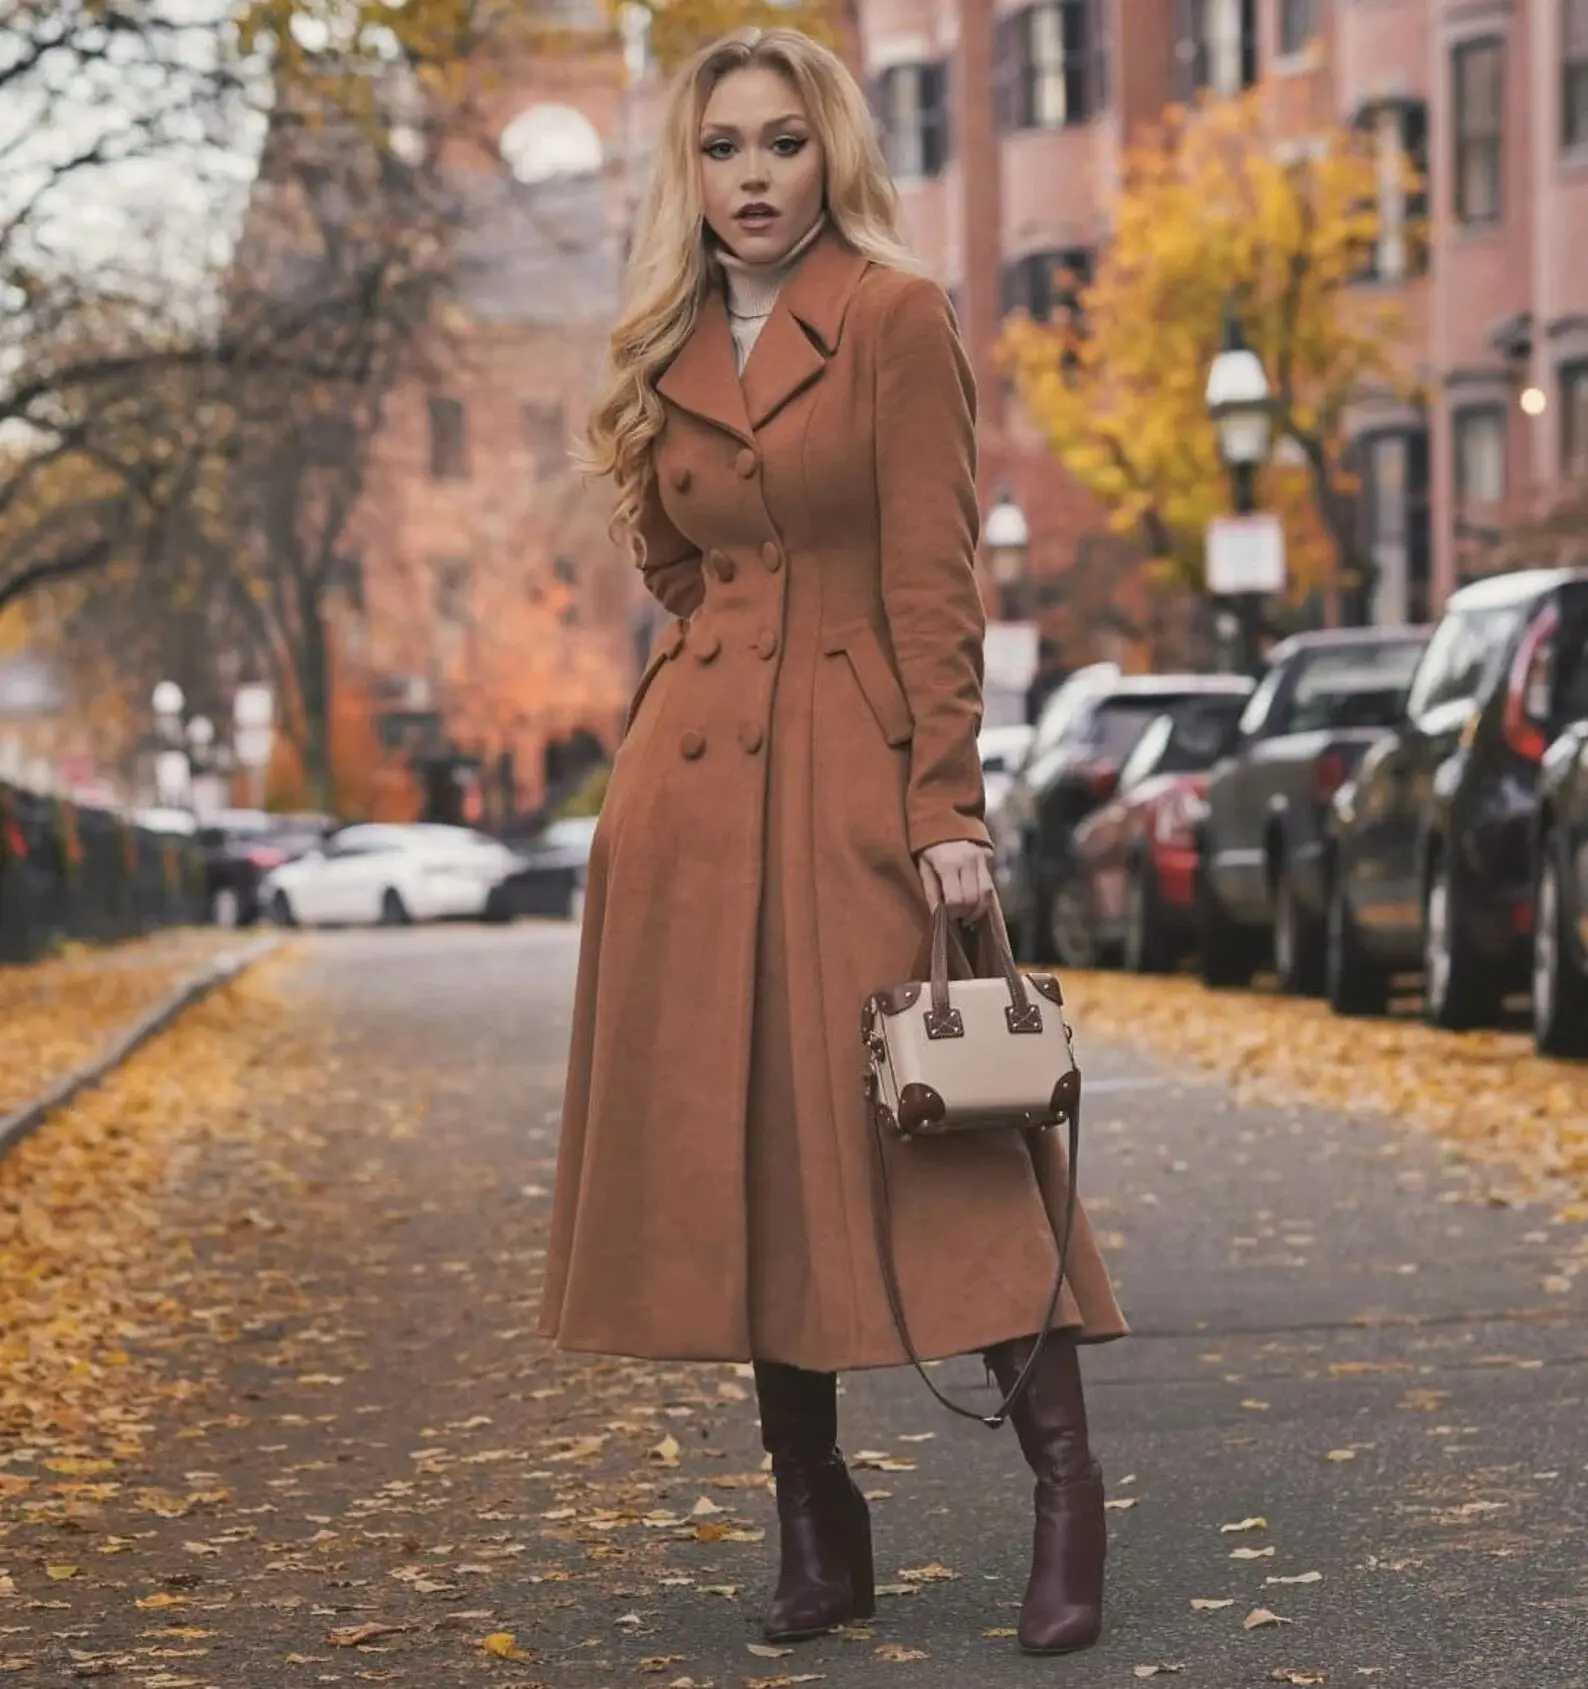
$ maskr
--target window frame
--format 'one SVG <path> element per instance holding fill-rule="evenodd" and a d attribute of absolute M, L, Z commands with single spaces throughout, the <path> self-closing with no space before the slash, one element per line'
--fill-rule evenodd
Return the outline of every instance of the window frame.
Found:
<path fill-rule="evenodd" d="M 1561 478 L 1565 480 L 1588 480 L 1588 357 L 1563 363 L 1557 368 L 1557 384 L 1561 414 L 1560 433 L 1560 458 Z M 1577 438 L 1573 422 L 1579 411 L 1573 404 L 1574 393 L 1582 394 L 1579 401 L 1582 430 L 1581 438 Z"/>
<path fill-rule="evenodd" d="M 1231 97 L 1256 85 L 1260 70 L 1258 0 L 1178 0 L 1180 20 L 1175 39 L 1176 79 L 1181 98 L 1189 98 L 1204 91 L 1216 97 Z M 1233 10 L 1235 27 L 1232 42 L 1234 49 L 1237 74 L 1235 87 L 1218 86 L 1213 79 L 1215 42 L 1224 33 L 1209 30 L 1210 17 L 1228 9 Z"/>
<path fill-rule="evenodd" d="M 1451 411 L 1451 484 L 1455 514 L 1459 518 L 1475 507 L 1494 506 L 1504 501 L 1509 479 L 1509 447 L 1506 408 L 1501 402 L 1485 400 L 1463 405 Z M 1463 447 L 1463 435 L 1479 421 L 1494 424 L 1499 444 L 1499 487 L 1494 498 L 1476 499 L 1467 483 L 1466 462 Z"/>
<path fill-rule="evenodd" d="M 1051 132 L 1087 124 L 1107 110 L 1106 12 L 1100 0 L 1037 0 L 1000 16 L 995 25 L 994 76 L 995 123 L 1001 135 L 1036 130 Z M 1038 25 L 1040 19 L 1052 19 L 1052 39 L 1042 44 Z M 1054 91 L 1049 99 L 1040 97 L 1044 85 Z"/>
<path fill-rule="evenodd" d="M 470 477 L 466 401 L 453 396 L 432 394 L 427 397 L 430 479 L 436 482 L 464 481 Z"/>
<path fill-rule="evenodd" d="M 947 59 L 903 61 L 886 67 L 874 77 L 872 104 L 877 119 L 889 171 L 897 181 L 907 182 L 929 180 L 941 175 L 951 157 L 952 125 Z M 906 104 L 898 91 L 913 84 L 913 107 L 906 122 L 899 121 Z"/>
<path fill-rule="evenodd" d="M 1097 251 L 1086 247 L 1045 248 L 1019 255 L 1003 267 L 1000 277 L 1001 315 L 1006 317 L 1020 309 L 1025 309 L 1033 322 L 1050 323 L 1063 320 L 1067 313 L 1077 310 L 1080 296 L 1095 278 Z M 1059 287 L 1059 271 L 1069 270 L 1076 276 L 1076 285 L 1070 289 Z"/>
<path fill-rule="evenodd" d="M 1508 68 L 1507 41 L 1502 34 L 1487 34 L 1456 42 L 1451 49 L 1450 68 L 1452 170 L 1451 201 L 1454 219 L 1464 227 L 1491 227 L 1503 221 L 1505 210 L 1505 80 Z M 1491 128 L 1473 133 L 1464 86 L 1464 66 L 1491 54 L 1495 63 L 1495 111 Z M 1466 165 L 1472 156 L 1481 156 L 1480 148 L 1493 153 L 1493 205 L 1487 208 L 1475 208 L 1468 203 Z"/>
<path fill-rule="evenodd" d="M 1588 150 L 1588 0 L 1561 0 L 1561 146 L 1566 151 Z"/>
<path fill-rule="evenodd" d="M 1317 0 L 1279 0 L 1277 27 L 1279 54 L 1284 57 L 1294 57 L 1303 54 L 1320 34 L 1320 21 Z"/>

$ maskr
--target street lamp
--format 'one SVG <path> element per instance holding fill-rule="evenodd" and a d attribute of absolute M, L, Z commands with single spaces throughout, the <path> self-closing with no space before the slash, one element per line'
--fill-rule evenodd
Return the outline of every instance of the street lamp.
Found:
<path fill-rule="evenodd" d="M 1268 454 L 1271 426 L 1272 392 L 1260 357 L 1246 342 L 1239 316 L 1232 304 L 1225 309 L 1221 347 L 1209 369 L 1205 396 L 1208 410 L 1217 428 L 1221 456 L 1229 471 L 1233 509 L 1238 519 L 1256 513 L 1256 471 Z M 1240 634 L 1240 667 L 1254 674 L 1260 663 L 1256 649 L 1262 591 L 1245 585 L 1225 586 L 1210 578 L 1214 591 L 1225 591 L 1234 599 Z"/>
<path fill-rule="evenodd" d="M 1005 489 L 999 495 L 986 520 L 983 536 L 994 582 L 999 592 L 1001 616 L 1006 620 L 1016 620 L 1020 604 L 1021 590 L 1026 574 L 1029 556 L 1029 528 L 1024 512 Z"/>
<path fill-rule="evenodd" d="M 151 707 L 156 719 L 159 739 L 163 746 L 154 759 L 155 782 L 158 802 L 173 807 L 185 807 L 191 802 L 191 763 L 183 744 L 182 713 L 186 701 L 181 687 L 173 681 L 163 679 L 154 687 L 151 697 Z"/>

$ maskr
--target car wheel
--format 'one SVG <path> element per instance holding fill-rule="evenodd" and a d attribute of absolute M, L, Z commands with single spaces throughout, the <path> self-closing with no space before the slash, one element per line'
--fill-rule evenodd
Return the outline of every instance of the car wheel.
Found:
<path fill-rule="evenodd" d="M 1098 946 L 1083 882 L 1072 876 L 1067 876 L 1060 883 L 1050 900 L 1048 929 L 1053 951 L 1059 964 L 1088 970 L 1098 965 Z"/>
<path fill-rule="evenodd" d="M 1546 835 L 1542 845 L 1542 861 L 1535 915 L 1532 978 L 1532 1015 L 1535 1045 L 1541 1054 L 1572 1057 L 1588 1055 L 1588 975 L 1573 953 L 1572 933 L 1553 839 Z"/>
<path fill-rule="evenodd" d="M 1284 993 L 1300 996 L 1317 996 L 1324 990 L 1326 935 L 1324 927 L 1306 915 L 1299 903 L 1290 874 L 1281 865 L 1274 891 L 1274 961 L 1279 989 Z"/>
<path fill-rule="evenodd" d="M 1446 856 L 1442 851 L 1430 871 L 1424 905 L 1424 1020 L 1440 1029 L 1461 1030 L 1494 1023 L 1500 1014 L 1501 992 L 1495 987 L 1493 973 L 1474 950 L 1462 924 Z"/>
<path fill-rule="evenodd" d="M 272 896 L 270 904 L 270 916 L 275 925 L 285 928 L 298 926 L 297 917 L 287 894 L 284 890 L 277 890 Z"/>
<path fill-rule="evenodd" d="M 1331 877 L 1325 943 L 1325 993 L 1332 1011 L 1343 1016 L 1362 1016 L 1382 1014 L 1389 1004 L 1391 972 L 1365 953 L 1349 908 L 1344 873 L 1338 871 Z"/>
<path fill-rule="evenodd" d="M 1163 920 L 1155 872 L 1150 862 L 1138 861 L 1129 871 L 1126 888 L 1126 913 L 1123 962 L 1127 971 L 1138 974 L 1165 973 L 1174 963 L 1163 929 Z"/>
<path fill-rule="evenodd" d="M 213 925 L 224 928 L 235 928 L 241 925 L 241 900 L 236 890 L 227 886 L 216 890 L 211 899 L 210 915 Z"/>
<path fill-rule="evenodd" d="M 1247 986 L 1256 970 L 1257 957 L 1251 935 L 1229 917 L 1206 875 L 1199 871 L 1197 878 L 1197 901 L 1199 933 L 1199 971 L 1202 982 L 1213 989 Z"/>
<path fill-rule="evenodd" d="M 400 893 L 394 888 L 387 888 L 383 894 L 380 909 L 380 924 L 387 926 L 408 925 L 411 921 L 411 915 Z"/>

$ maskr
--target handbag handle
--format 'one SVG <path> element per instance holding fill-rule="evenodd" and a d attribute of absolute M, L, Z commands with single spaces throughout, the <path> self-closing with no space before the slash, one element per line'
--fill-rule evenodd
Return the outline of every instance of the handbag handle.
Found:
<path fill-rule="evenodd" d="M 999 900 L 994 894 L 982 916 L 978 918 L 979 936 L 976 977 L 990 978 L 1001 974 L 1009 988 L 1012 1016 L 1017 1022 L 1030 1017 L 1031 1005 L 1025 981 L 1015 962 Z M 940 902 L 933 911 L 931 932 L 930 993 L 933 1012 L 941 1017 L 951 1009 L 948 989 L 950 920 L 945 903 Z"/>

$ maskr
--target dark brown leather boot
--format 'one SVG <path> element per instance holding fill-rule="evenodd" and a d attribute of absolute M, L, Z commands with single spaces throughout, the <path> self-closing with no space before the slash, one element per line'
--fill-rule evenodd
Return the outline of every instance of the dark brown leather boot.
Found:
<path fill-rule="evenodd" d="M 1052 1333 L 1043 1346 L 1034 1374 L 1010 1417 L 1026 1459 L 1036 1477 L 1033 1561 L 1017 1632 L 1020 1649 L 1031 1654 L 1058 1654 L 1089 1647 L 1097 1640 L 1101 1626 L 1107 1534 L 1102 1473 L 1088 1448 L 1086 1416 L 1076 1342 L 1071 1334 Z M 986 1363 L 1004 1394 L 1013 1386 L 1034 1346 L 1035 1337 L 1000 1344 L 986 1353 Z"/>
<path fill-rule="evenodd" d="M 796 1640 L 822 1634 L 837 1625 L 873 1616 L 875 1603 L 869 1509 L 851 1478 L 836 1443 L 836 1376 L 774 1363 L 756 1362 L 755 1373 L 764 1447 L 771 1454 L 780 1526 L 780 1574 L 775 1596 L 762 1624 L 765 1636 L 772 1641 Z"/>

